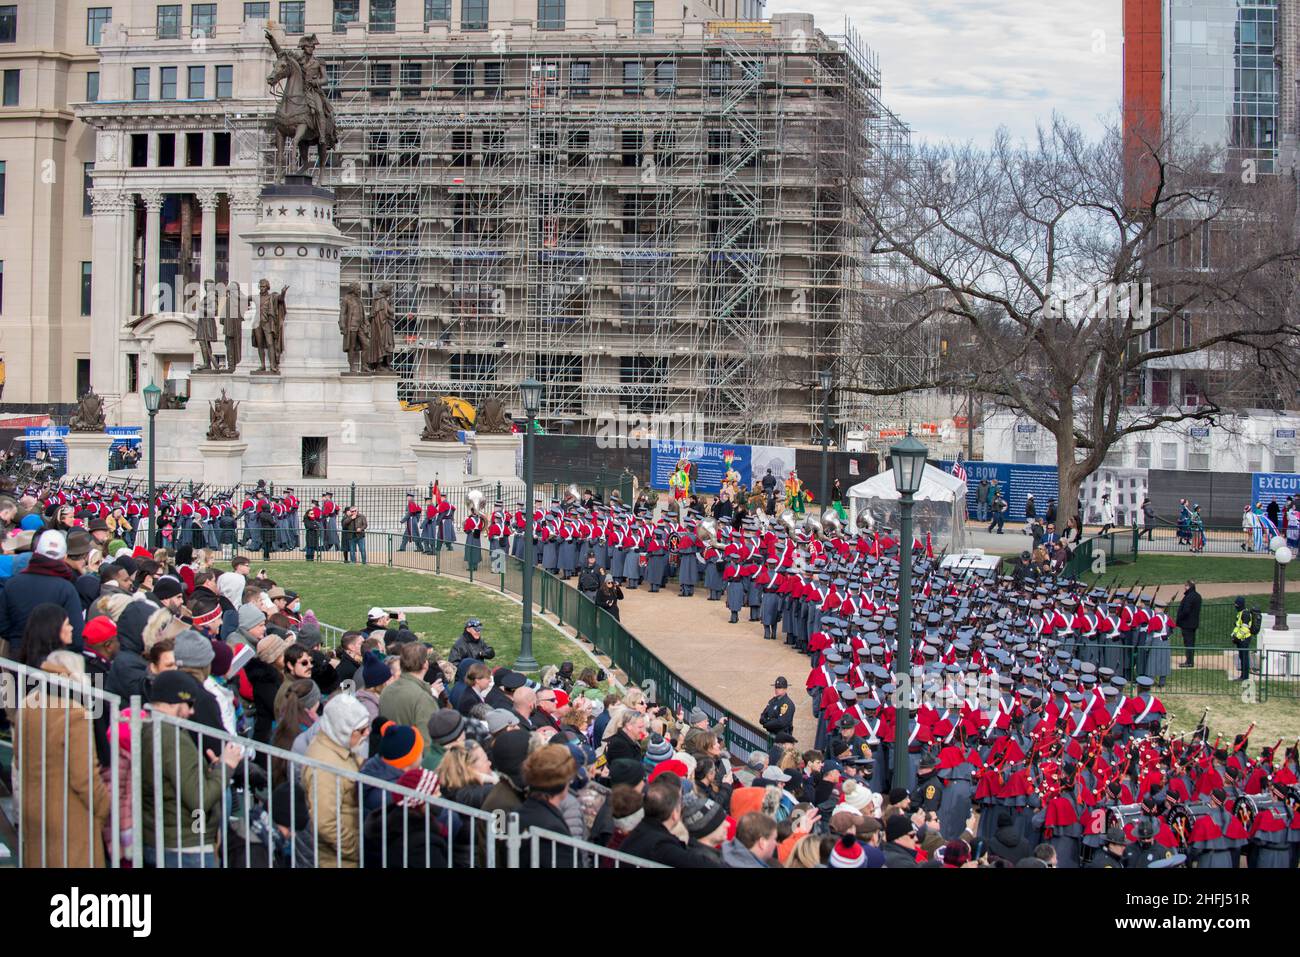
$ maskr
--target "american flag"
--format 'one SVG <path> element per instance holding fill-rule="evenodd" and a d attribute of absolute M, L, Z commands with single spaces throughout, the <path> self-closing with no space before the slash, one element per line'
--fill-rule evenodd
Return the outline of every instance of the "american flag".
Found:
<path fill-rule="evenodd" d="M 951 474 L 958 479 L 964 482 L 967 480 L 967 472 L 963 465 L 959 456 L 954 462 L 951 469 Z"/>

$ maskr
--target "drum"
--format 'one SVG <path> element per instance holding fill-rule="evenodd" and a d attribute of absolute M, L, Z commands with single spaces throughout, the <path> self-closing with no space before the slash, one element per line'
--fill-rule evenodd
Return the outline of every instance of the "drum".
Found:
<path fill-rule="evenodd" d="M 1238 818 L 1249 832 L 1256 818 L 1261 813 L 1268 811 L 1275 813 L 1281 820 L 1289 822 L 1291 815 L 1286 803 L 1274 797 L 1260 794 L 1258 795 L 1243 795 L 1237 798 L 1233 806 L 1233 812 Z"/>
<path fill-rule="evenodd" d="M 1166 819 L 1182 847 L 1186 847 L 1189 843 L 1191 834 L 1196 820 L 1201 817 L 1208 815 L 1211 811 L 1211 805 L 1206 802 L 1197 802 L 1193 803 L 1178 803 L 1166 813 Z"/>
<path fill-rule="evenodd" d="M 1117 826 L 1124 830 L 1127 836 L 1129 826 L 1137 823 L 1143 815 L 1142 804 L 1132 804 L 1106 807 L 1106 823 L 1108 827 Z"/>

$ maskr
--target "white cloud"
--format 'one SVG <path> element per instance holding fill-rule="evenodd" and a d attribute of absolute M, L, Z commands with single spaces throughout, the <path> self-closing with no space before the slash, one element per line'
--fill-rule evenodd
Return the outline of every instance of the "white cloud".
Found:
<path fill-rule="evenodd" d="M 918 139 L 988 142 L 995 128 L 1005 125 L 1017 137 L 1033 137 L 1036 122 L 1049 122 L 1053 112 L 1060 112 L 1094 135 L 1118 114 L 1121 92 L 1122 37 L 1120 0 L 999 0 L 900 0 L 889 4 L 811 0 L 789 7 L 769 1 L 768 13 L 795 10 L 814 14 L 818 28 L 828 35 L 841 34 L 845 15 L 880 59 L 884 103 L 910 125 Z"/>

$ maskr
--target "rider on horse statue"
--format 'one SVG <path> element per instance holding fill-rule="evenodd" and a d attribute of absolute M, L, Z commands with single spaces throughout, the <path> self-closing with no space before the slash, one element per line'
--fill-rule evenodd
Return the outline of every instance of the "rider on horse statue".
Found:
<path fill-rule="evenodd" d="M 315 34 L 308 34 L 299 39 L 297 51 L 282 49 L 269 29 L 265 34 L 277 58 L 277 66 L 285 65 L 289 72 L 274 71 L 268 79 L 270 86 L 284 79 L 283 94 L 276 111 L 275 124 L 279 135 L 293 138 L 293 148 L 300 151 L 299 167 L 305 166 L 306 145 L 315 142 L 318 148 L 318 164 L 324 167 L 326 153 L 337 144 L 337 133 L 334 116 L 327 93 L 327 75 L 324 65 L 313 56 L 318 43 Z M 293 74 L 295 70 L 302 75 L 300 88 Z"/>

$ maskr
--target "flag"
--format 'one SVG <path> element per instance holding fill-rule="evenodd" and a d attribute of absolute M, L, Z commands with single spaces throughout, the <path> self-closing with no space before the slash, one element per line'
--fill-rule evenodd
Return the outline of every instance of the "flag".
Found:
<path fill-rule="evenodd" d="M 951 469 L 951 474 L 960 481 L 966 482 L 967 478 L 967 473 L 961 461 L 959 454 Z"/>

